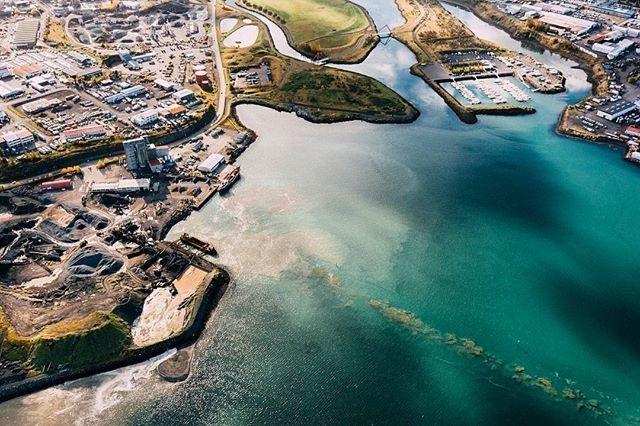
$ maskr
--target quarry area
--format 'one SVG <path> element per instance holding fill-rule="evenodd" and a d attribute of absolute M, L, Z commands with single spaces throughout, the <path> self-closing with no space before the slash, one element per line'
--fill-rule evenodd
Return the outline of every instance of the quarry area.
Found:
<path fill-rule="evenodd" d="M 165 149 L 164 158 L 171 158 L 172 167 L 160 173 L 151 172 L 149 164 L 140 164 L 140 157 L 155 159 L 154 147 L 142 139 L 125 142 L 125 158 L 107 159 L 67 170 L 56 179 L 21 184 L 0 193 L 0 354 L 3 368 L 0 374 L 0 396 L 11 393 L 16 386 L 38 377 L 66 375 L 126 359 L 190 336 L 210 305 L 217 302 L 227 284 L 227 273 L 214 264 L 217 252 L 212 244 L 185 234 L 176 241 L 166 241 L 165 237 L 172 226 L 206 203 L 213 195 L 237 179 L 238 169 L 230 164 L 232 158 L 250 142 L 249 134 L 230 128 L 218 128 Z"/>

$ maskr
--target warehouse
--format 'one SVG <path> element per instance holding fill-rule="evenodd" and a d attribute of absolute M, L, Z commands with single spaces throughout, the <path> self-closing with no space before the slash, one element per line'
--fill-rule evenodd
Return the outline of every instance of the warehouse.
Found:
<path fill-rule="evenodd" d="M 618 118 L 624 116 L 624 115 L 637 109 L 637 106 L 633 103 L 622 100 L 618 102 L 611 104 L 604 108 L 599 109 L 597 112 L 597 116 L 604 118 L 610 121 L 614 121 Z"/>
<path fill-rule="evenodd" d="M 163 90 L 167 92 L 173 92 L 179 90 L 180 90 L 181 86 L 179 84 L 161 79 L 156 79 L 154 82 L 155 85 Z"/>
<path fill-rule="evenodd" d="M 12 74 L 7 64 L 5 63 L 1 63 L 0 66 L 0 79 L 4 79 L 12 76 Z"/>
<path fill-rule="evenodd" d="M 13 37 L 13 43 L 12 43 L 15 48 L 31 48 L 35 46 L 38 38 L 38 33 L 40 24 L 39 20 L 30 19 L 26 19 L 17 23 Z"/>
<path fill-rule="evenodd" d="M 90 192 L 95 193 L 122 193 L 145 192 L 149 190 L 150 186 L 150 179 L 123 179 L 119 181 L 111 183 L 95 183 L 91 185 Z"/>
<path fill-rule="evenodd" d="M 135 85 L 137 86 L 132 86 L 125 89 L 115 94 L 106 97 L 105 102 L 110 104 L 117 103 L 128 97 L 134 97 L 146 93 L 146 88 L 141 85 Z"/>
<path fill-rule="evenodd" d="M 25 129 L 21 129 L 15 131 L 7 132 L 1 135 L 0 136 L 0 147 L 6 155 L 17 154 L 35 149 L 35 140 L 32 133 Z"/>
<path fill-rule="evenodd" d="M 62 103 L 63 102 L 56 98 L 50 99 L 42 98 L 40 99 L 23 104 L 21 108 L 25 112 L 29 114 L 36 114 L 54 107 Z"/>
<path fill-rule="evenodd" d="M 91 125 L 83 127 L 70 129 L 63 132 L 63 136 L 65 140 L 69 142 L 84 139 L 100 137 L 106 135 L 106 129 L 101 125 Z"/>
<path fill-rule="evenodd" d="M 173 94 L 173 98 L 177 101 L 181 103 L 187 103 L 192 101 L 195 100 L 195 94 L 192 90 L 188 89 L 183 89 Z"/>
<path fill-rule="evenodd" d="M 158 110 L 156 109 L 149 109 L 131 117 L 131 122 L 136 125 L 142 127 L 152 124 L 158 121 L 159 117 Z"/>
<path fill-rule="evenodd" d="M 599 25 L 595 22 L 587 20 L 552 12 L 546 12 L 544 11 L 540 13 L 540 21 L 544 22 L 554 27 L 569 31 L 578 35 L 584 35 Z"/>
<path fill-rule="evenodd" d="M 17 87 L 12 86 L 4 82 L 0 82 L 0 97 L 4 99 L 10 99 L 15 98 L 19 96 L 24 93 L 24 89 Z"/>
<path fill-rule="evenodd" d="M 217 169 L 220 165 L 224 163 L 225 161 L 223 156 L 219 154 L 211 154 L 208 158 L 201 163 L 197 168 L 200 171 L 204 173 L 211 173 Z"/>

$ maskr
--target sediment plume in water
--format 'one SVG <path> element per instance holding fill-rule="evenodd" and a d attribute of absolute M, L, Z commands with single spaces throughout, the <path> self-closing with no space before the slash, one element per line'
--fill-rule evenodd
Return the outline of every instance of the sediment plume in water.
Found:
<path fill-rule="evenodd" d="M 431 343 L 444 345 L 463 356 L 474 358 L 488 366 L 493 371 L 501 371 L 506 377 L 523 386 L 530 389 L 539 389 L 555 400 L 562 400 L 571 402 L 579 410 L 589 412 L 596 416 L 611 416 L 613 413 L 611 408 L 602 404 L 599 400 L 587 397 L 581 389 L 564 387 L 560 393 L 551 379 L 543 376 L 529 375 L 525 366 L 507 363 L 484 349 L 471 339 L 440 331 L 426 324 L 412 312 L 390 306 L 389 304 L 378 300 L 370 300 L 370 306 L 380 312 L 385 318 L 406 328 L 416 335 L 422 336 Z M 567 379 L 566 383 L 574 383 Z"/>

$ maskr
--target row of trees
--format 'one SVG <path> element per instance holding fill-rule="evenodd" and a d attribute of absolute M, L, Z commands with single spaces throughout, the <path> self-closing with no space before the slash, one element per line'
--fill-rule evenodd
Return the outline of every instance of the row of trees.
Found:
<path fill-rule="evenodd" d="M 258 5 L 246 0 L 241 0 L 242 5 L 248 8 L 259 12 L 265 15 L 282 24 L 286 24 L 286 20 L 272 10 L 261 5 Z"/>

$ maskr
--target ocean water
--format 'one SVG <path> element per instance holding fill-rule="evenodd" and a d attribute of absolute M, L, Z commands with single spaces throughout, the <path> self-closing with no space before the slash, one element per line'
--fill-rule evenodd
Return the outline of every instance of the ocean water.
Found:
<path fill-rule="evenodd" d="M 242 178 L 229 193 L 176 227 L 174 235 L 187 231 L 213 241 L 221 252 L 220 262 L 230 270 L 234 281 L 197 345 L 191 378 L 175 385 L 159 381 L 152 370 L 157 360 L 54 388 L 0 405 L 1 424 L 298 424 L 302 423 L 451 424 L 634 424 L 640 415 L 640 290 L 634 260 L 640 248 L 636 226 L 640 210 L 639 169 L 623 161 L 621 149 L 558 137 L 554 131 L 555 120 L 565 105 L 587 95 L 589 88 L 584 74 L 557 56 L 534 53 L 562 70 L 568 78 L 568 92 L 551 96 L 534 94 L 531 103 L 539 112 L 525 117 L 481 117 L 478 125 L 464 125 L 422 81 L 407 74 L 414 58 L 403 46 L 393 41 L 379 46 L 363 64 L 348 67 L 380 79 L 414 103 L 423 115 L 410 125 L 375 125 L 357 122 L 315 126 L 292 115 L 254 106 L 239 107 L 240 119 L 261 136 L 241 158 Z M 527 49 L 464 11 L 451 9 L 476 32 L 515 49 Z M 378 26 L 399 20 L 396 11 L 367 0 Z M 562 395 L 563 389 L 580 390 L 598 411 L 611 410 L 611 414 L 597 415 Z M 531 379 L 514 380 L 521 366 Z"/>

